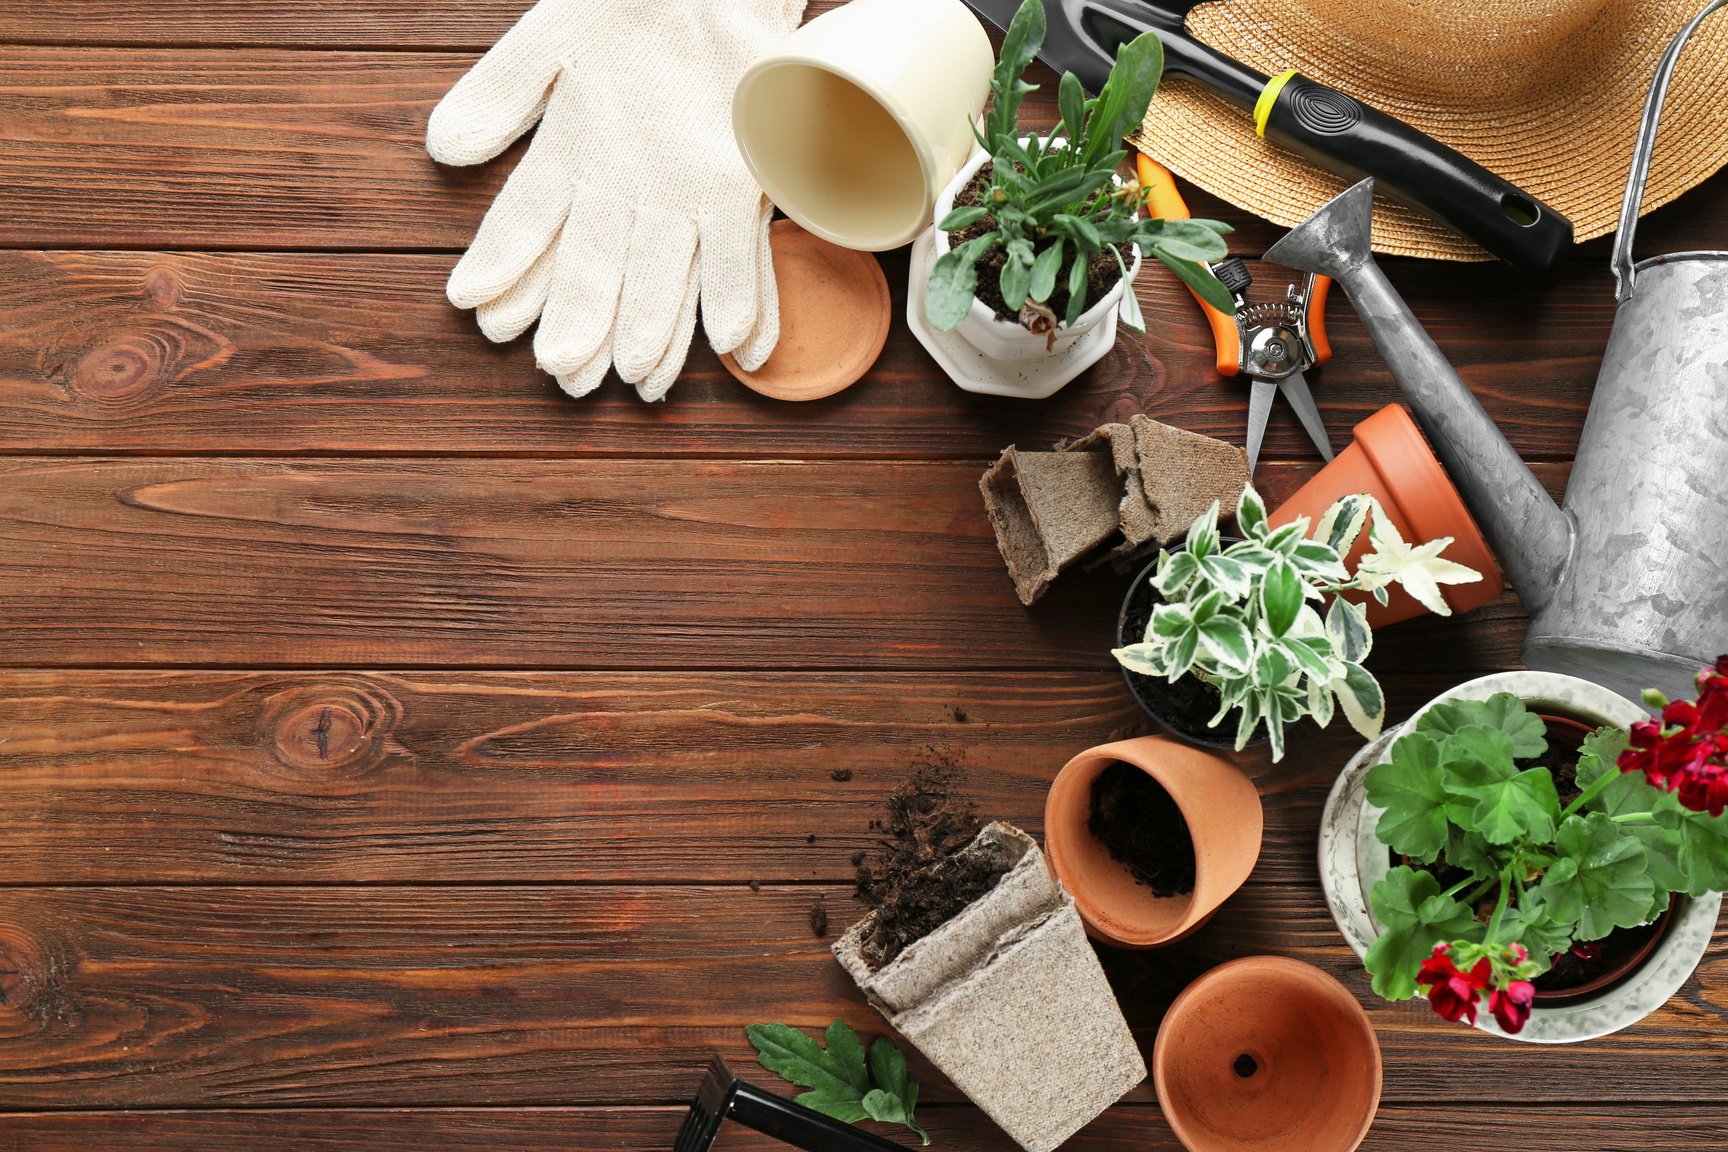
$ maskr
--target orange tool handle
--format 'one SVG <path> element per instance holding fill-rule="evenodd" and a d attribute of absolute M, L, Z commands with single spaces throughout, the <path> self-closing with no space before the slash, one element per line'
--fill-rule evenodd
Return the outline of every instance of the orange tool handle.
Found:
<path fill-rule="evenodd" d="M 1190 219 L 1190 213 L 1177 188 L 1170 171 L 1142 152 L 1137 159 L 1138 179 L 1147 198 L 1148 209 L 1154 217 L 1162 219 Z M 1215 341 L 1217 370 L 1222 376 L 1233 377 L 1240 373 L 1241 334 L 1234 318 L 1216 309 L 1190 290 L 1206 315 Z M 1324 293 L 1316 288 L 1322 312 L 1324 307 Z"/>
<path fill-rule="evenodd" d="M 1306 318 L 1309 337 L 1315 353 L 1315 364 L 1324 364 L 1330 360 L 1332 353 L 1325 327 L 1324 316 L 1332 280 L 1325 276 L 1316 276 L 1307 304 Z"/>

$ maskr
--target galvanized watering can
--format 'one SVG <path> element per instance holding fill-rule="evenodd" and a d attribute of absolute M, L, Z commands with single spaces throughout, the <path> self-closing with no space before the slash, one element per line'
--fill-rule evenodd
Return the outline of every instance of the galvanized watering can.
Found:
<path fill-rule="evenodd" d="M 1688 697 L 1695 673 L 1728 649 L 1728 252 L 1684 252 L 1632 262 L 1632 242 L 1663 101 L 1682 47 L 1699 24 L 1728 0 L 1714 0 L 1677 35 L 1658 66 L 1638 138 L 1612 258 L 1619 306 L 1562 508 L 1552 502 L 1373 261 L 1370 246 L 1371 180 L 1350 188 L 1272 247 L 1266 260 L 1334 277 L 1343 285 L 1420 422 L 1500 557 L 1532 620 L 1522 655 L 1527 666 L 1582 676 L 1636 699 L 1646 686 Z"/>

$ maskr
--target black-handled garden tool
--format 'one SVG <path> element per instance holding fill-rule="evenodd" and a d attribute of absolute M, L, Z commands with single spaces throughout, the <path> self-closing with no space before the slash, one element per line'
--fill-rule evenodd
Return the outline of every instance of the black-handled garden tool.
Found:
<path fill-rule="evenodd" d="M 675 1138 L 672 1152 L 708 1152 L 728 1119 L 807 1152 L 905 1152 L 903 1146 L 849 1125 L 738 1079 L 721 1058 L 714 1057 Z"/>
<path fill-rule="evenodd" d="M 1332 171 L 1355 178 L 1373 176 L 1376 187 L 1440 219 L 1516 269 L 1537 279 L 1550 275 L 1563 262 L 1573 241 L 1573 226 L 1565 216 L 1451 148 L 1399 120 L 1293 71 L 1271 78 L 1192 38 L 1185 29 L 1186 15 L 1200 0 L 1043 0 L 1050 19 L 1040 58 L 1056 70 L 1073 72 L 1094 95 L 1107 79 L 1119 47 L 1146 31 L 1156 31 L 1164 47 L 1166 72 L 1188 76 L 1252 112 L 1261 136 Z M 1007 28 L 1022 0 L 966 0 L 971 7 L 997 26 Z"/>

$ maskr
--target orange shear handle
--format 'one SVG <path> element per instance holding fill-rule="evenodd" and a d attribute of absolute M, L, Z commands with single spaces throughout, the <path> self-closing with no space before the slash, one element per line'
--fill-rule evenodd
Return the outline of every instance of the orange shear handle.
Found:
<path fill-rule="evenodd" d="M 1324 364 L 1330 360 L 1332 352 L 1325 326 L 1324 316 L 1332 281 L 1329 277 L 1317 275 L 1307 303 L 1306 321 L 1308 333 L 1315 355 L 1315 364 Z"/>
<path fill-rule="evenodd" d="M 1138 177 L 1146 196 L 1148 209 L 1154 217 L 1165 219 L 1189 219 L 1190 213 L 1169 171 L 1149 156 L 1141 152 L 1137 158 Z M 1240 373 L 1240 334 L 1234 319 L 1219 311 L 1194 294 L 1206 314 L 1212 330 L 1217 350 L 1217 369 L 1223 376 L 1234 376 Z M 1315 353 L 1315 364 L 1323 364 L 1330 360 L 1332 352 L 1325 326 L 1324 316 L 1332 281 L 1326 276 L 1317 276 L 1307 302 L 1307 328 Z"/>
<path fill-rule="evenodd" d="M 1138 178 L 1147 199 L 1148 210 L 1154 217 L 1162 219 L 1190 219 L 1190 214 L 1169 170 L 1142 152 L 1137 159 Z M 1223 376 L 1232 377 L 1240 373 L 1241 334 L 1234 318 L 1218 310 L 1189 289 L 1202 308 L 1210 325 L 1215 343 L 1217 371 Z"/>

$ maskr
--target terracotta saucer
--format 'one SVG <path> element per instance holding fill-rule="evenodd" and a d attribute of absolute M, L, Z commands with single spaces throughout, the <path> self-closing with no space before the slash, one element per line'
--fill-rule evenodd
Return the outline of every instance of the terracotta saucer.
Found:
<path fill-rule="evenodd" d="M 776 399 L 791 401 L 815 400 L 838 393 L 860 379 L 875 362 L 884 347 L 892 319 L 892 303 L 886 279 L 874 255 L 840 247 L 809 233 L 791 220 L 776 220 L 771 226 L 773 262 L 779 289 L 781 336 L 768 362 L 756 372 L 744 372 L 730 355 L 720 357 L 727 370 L 754 391 Z"/>

